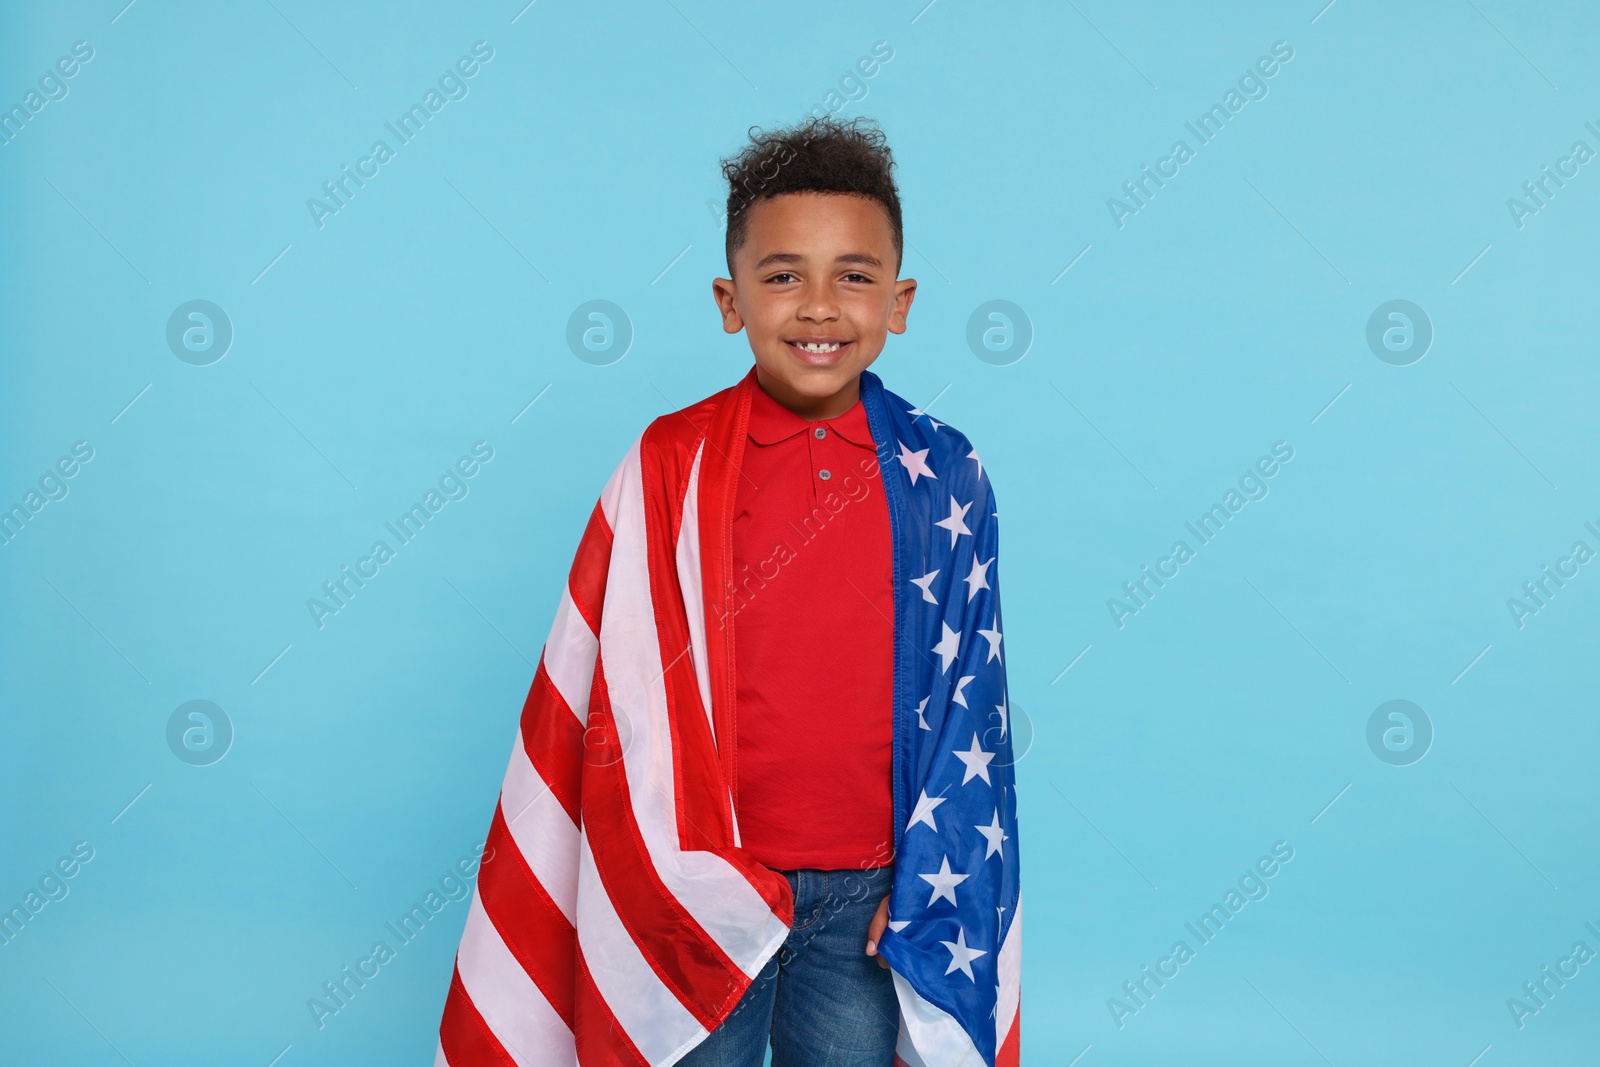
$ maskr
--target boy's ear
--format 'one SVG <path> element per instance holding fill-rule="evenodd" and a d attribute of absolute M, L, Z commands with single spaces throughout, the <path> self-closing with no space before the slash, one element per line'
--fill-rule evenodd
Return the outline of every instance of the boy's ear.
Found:
<path fill-rule="evenodd" d="M 903 334 L 907 327 L 906 320 L 917 286 L 916 279 L 903 279 L 896 282 L 893 308 L 888 327 L 889 331 L 896 334 Z"/>
<path fill-rule="evenodd" d="M 713 295 L 722 318 L 722 327 L 727 334 L 738 333 L 744 325 L 735 304 L 735 283 L 729 278 L 715 278 L 713 282 Z"/>

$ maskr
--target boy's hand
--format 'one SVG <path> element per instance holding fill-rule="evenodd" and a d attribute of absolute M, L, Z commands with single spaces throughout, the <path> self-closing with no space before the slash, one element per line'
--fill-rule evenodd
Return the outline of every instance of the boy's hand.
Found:
<path fill-rule="evenodd" d="M 889 897 L 885 895 L 869 924 L 868 937 L 865 950 L 867 955 L 877 957 L 877 961 L 880 967 L 888 968 L 890 964 L 878 953 L 877 946 L 888 924 L 888 917 Z"/>

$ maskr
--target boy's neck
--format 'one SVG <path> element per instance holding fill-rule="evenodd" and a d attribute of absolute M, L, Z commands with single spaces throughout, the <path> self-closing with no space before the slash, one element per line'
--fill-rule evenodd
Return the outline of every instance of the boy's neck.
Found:
<path fill-rule="evenodd" d="M 799 394 L 767 376 L 764 370 L 757 363 L 756 376 L 759 387 L 771 398 L 785 408 L 809 421 L 815 421 L 834 418 L 851 410 L 860 399 L 860 375 L 853 376 L 845 386 L 835 393 L 825 397 L 815 398 Z"/>

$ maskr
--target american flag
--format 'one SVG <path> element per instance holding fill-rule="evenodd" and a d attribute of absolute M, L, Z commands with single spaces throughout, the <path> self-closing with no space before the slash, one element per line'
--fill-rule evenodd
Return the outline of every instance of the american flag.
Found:
<path fill-rule="evenodd" d="M 700 1043 L 728 1014 L 789 933 L 793 904 L 787 881 L 743 853 L 731 799 L 729 751 L 716 740 L 732 736 L 735 683 L 728 632 L 713 623 L 733 577 L 730 527 L 754 381 L 754 368 L 739 383 L 652 423 L 634 443 L 605 487 L 583 534 L 521 718 L 444 1008 L 435 1067 L 671 1065 Z M 898 835 L 887 931 L 880 944 L 901 1004 L 896 1063 L 912 1067 L 1015 1065 L 1019 1060 L 1021 923 L 1016 800 L 998 590 L 997 507 L 980 458 L 964 435 L 893 394 L 868 370 L 860 384 L 889 508 L 895 576 L 894 805 Z"/>

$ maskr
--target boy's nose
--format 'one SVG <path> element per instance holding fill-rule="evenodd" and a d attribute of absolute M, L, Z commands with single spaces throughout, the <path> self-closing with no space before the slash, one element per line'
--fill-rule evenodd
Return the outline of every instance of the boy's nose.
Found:
<path fill-rule="evenodd" d="M 827 297 L 817 295 L 809 297 L 802 303 L 799 313 L 800 318 L 809 321 L 825 321 L 837 318 L 839 314 L 839 310 L 837 302 Z"/>

